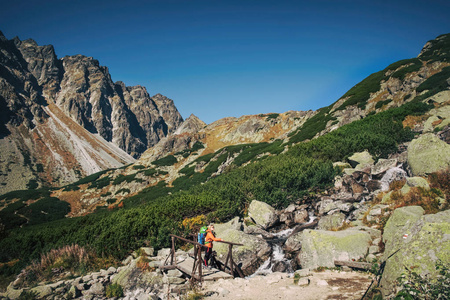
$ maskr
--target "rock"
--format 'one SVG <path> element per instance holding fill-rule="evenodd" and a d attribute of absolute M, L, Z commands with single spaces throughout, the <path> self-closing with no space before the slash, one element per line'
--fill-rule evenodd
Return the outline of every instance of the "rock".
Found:
<path fill-rule="evenodd" d="M 169 256 L 171 251 L 171 249 L 169 248 L 162 248 L 164 249 L 160 249 L 157 254 L 158 257 L 162 257 L 165 258 Z"/>
<path fill-rule="evenodd" d="M 308 213 L 306 209 L 302 209 L 294 212 L 294 223 L 297 224 L 301 224 L 307 222 L 309 218 Z"/>
<path fill-rule="evenodd" d="M 303 286 L 308 286 L 310 282 L 310 279 L 306 277 L 302 277 L 304 278 L 300 278 L 298 281 L 297 285 L 300 286 L 305 287 Z"/>
<path fill-rule="evenodd" d="M 309 270 L 311 269 L 301 269 L 299 270 L 298 270 L 294 272 L 294 276 L 296 275 L 300 277 L 300 278 L 303 277 L 307 277 L 312 275 L 311 271 Z"/>
<path fill-rule="evenodd" d="M 377 190 L 381 189 L 381 182 L 377 180 L 370 180 L 366 185 L 366 187 L 369 192 L 373 192 Z"/>
<path fill-rule="evenodd" d="M 139 268 L 136 267 L 136 260 L 133 260 L 130 264 L 123 267 L 119 270 L 117 274 L 113 275 L 111 279 L 111 283 L 116 283 L 122 286 L 124 290 L 133 290 L 139 288 L 148 289 L 146 288 L 151 287 L 155 284 L 162 284 L 163 278 L 162 273 L 154 272 L 144 272 Z"/>
<path fill-rule="evenodd" d="M 352 230 L 337 231 L 337 232 L 318 230 L 303 230 L 300 241 L 302 246 L 300 252 L 296 258 L 303 269 L 304 268 L 314 269 L 321 266 L 326 267 L 335 267 L 334 262 L 336 260 L 358 260 L 365 257 L 371 242 L 371 237 L 367 232 Z"/>
<path fill-rule="evenodd" d="M 264 261 L 268 259 L 272 251 L 270 246 L 264 239 L 251 235 L 245 233 L 239 230 L 237 230 L 231 227 L 227 229 L 226 227 L 216 225 L 216 236 L 221 238 L 226 241 L 241 244 L 244 246 L 233 246 L 233 259 L 237 264 L 241 264 L 241 268 L 245 275 L 249 275 L 254 273 Z M 220 243 L 214 243 L 214 249 L 217 253 L 217 258 L 224 263 L 227 256 L 229 247 L 228 244 Z"/>
<path fill-rule="evenodd" d="M 393 241 L 401 241 L 402 237 L 405 232 L 401 232 L 403 228 L 411 226 L 411 225 L 421 218 L 424 213 L 424 209 L 419 206 L 409 206 L 405 207 L 402 207 L 395 210 L 394 211 L 384 227 L 383 240 L 386 246 L 385 253 L 389 255 L 397 249 L 391 248 L 387 245 L 394 245 Z"/>
<path fill-rule="evenodd" d="M 361 170 L 367 167 L 368 166 L 373 165 L 374 161 L 371 155 L 368 151 L 363 151 L 365 152 L 355 153 L 347 159 L 348 160 L 351 166 L 357 170 Z"/>
<path fill-rule="evenodd" d="M 395 159 L 381 159 L 383 158 L 379 159 L 377 163 L 372 167 L 371 172 L 372 175 L 379 175 L 384 173 L 388 170 L 397 166 L 398 160 L 394 158 Z"/>
<path fill-rule="evenodd" d="M 142 247 L 141 249 L 140 247 L 141 251 L 142 251 L 148 256 L 154 256 L 154 248 L 150 247 Z"/>
<path fill-rule="evenodd" d="M 330 215 L 325 216 L 320 218 L 317 228 L 321 230 L 329 230 L 341 227 L 346 217 L 343 213 L 338 212 Z"/>
<path fill-rule="evenodd" d="M 281 261 L 277 261 L 273 264 L 272 269 L 272 271 L 275 272 L 286 272 L 290 266 L 285 263 L 286 262 Z"/>
<path fill-rule="evenodd" d="M 292 253 L 297 251 L 301 249 L 302 232 L 298 232 L 289 236 L 284 245 L 285 250 L 289 253 Z"/>
<path fill-rule="evenodd" d="M 239 217 L 236 217 L 226 223 L 220 224 L 214 224 L 216 233 L 217 232 L 221 232 L 230 229 L 238 230 L 238 231 L 242 230 L 243 225 L 242 222 L 239 221 Z"/>
<path fill-rule="evenodd" d="M 404 210 L 399 214 L 394 215 L 397 211 L 403 208 L 396 209 L 386 225 L 389 236 L 385 236 L 387 231 L 383 234 L 383 238 L 386 242 L 386 249 L 383 258 L 386 262 L 385 269 L 380 284 L 381 291 L 384 299 L 395 291 L 395 280 L 407 269 L 411 270 L 414 265 L 414 272 L 423 276 L 427 276 L 432 280 L 437 274 L 436 263 L 439 259 L 445 264 L 450 264 L 450 231 L 450 210 L 428 215 L 421 215 L 422 211 L 417 206 L 410 210 Z M 394 216 L 395 219 L 391 221 Z"/>
<path fill-rule="evenodd" d="M 276 213 L 275 209 L 266 203 L 257 200 L 253 200 L 249 205 L 248 214 L 255 222 L 258 226 L 259 225 L 264 229 L 269 228 L 278 222 L 278 217 Z"/>
<path fill-rule="evenodd" d="M 182 277 L 183 275 L 184 274 L 180 271 L 176 269 L 174 270 L 168 270 L 167 272 L 167 276 L 170 277 Z"/>
<path fill-rule="evenodd" d="M 428 133 L 412 141 L 408 147 L 408 163 L 414 176 L 422 175 L 426 175 L 440 170 L 444 170 L 450 166 L 450 145 L 442 141 L 432 133 Z"/>
<path fill-rule="evenodd" d="M 407 177 L 407 176 L 406 172 L 402 169 L 398 167 L 394 167 L 394 168 L 389 169 L 383 176 L 380 181 L 381 183 L 381 190 L 384 191 L 388 191 L 390 183 L 394 182 L 395 181 L 399 181 Z"/>
<path fill-rule="evenodd" d="M 69 290 L 66 296 L 66 299 L 70 299 L 77 298 L 81 296 L 81 291 L 79 289 L 72 285 Z"/>
<path fill-rule="evenodd" d="M 103 295 L 105 291 L 105 287 L 100 283 L 96 283 L 91 286 L 91 287 L 87 292 L 88 295 Z"/>
<path fill-rule="evenodd" d="M 39 286 L 35 287 L 30 290 L 31 292 L 36 293 L 39 298 L 42 299 L 52 294 L 52 289 L 51 287 L 47 285 L 42 285 L 44 286 Z"/>
<path fill-rule="evenodd" d="M 246 226 L 244 229 L 244 233 L 249 234 L 255 235 L 259 235 L 264 238 L 266 239 L 270 239 L 273 238 L 273 234 L 270 233 L 266 231 L 255 225 L 249 225 L 251 226 Z"/>
<path fill-rule="evenodd" d="M 407 179 L 406 177 L 406 182 L 404 186 L 403 186 L 401 190 L 402 194 L 406 194 L 410 191 L 411 187 L 418 187 L 422 188 L 426 190 L 429 190 L 430 188 L 428 181 L 424 178 L 420 177 L 408 177 Z"/>

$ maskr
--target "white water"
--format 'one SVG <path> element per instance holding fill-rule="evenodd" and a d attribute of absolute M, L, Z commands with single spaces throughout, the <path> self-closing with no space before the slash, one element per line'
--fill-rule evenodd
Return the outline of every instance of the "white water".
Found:
<path fill-rule="evenodd" d="M 294 228 L 289 228 L 272 234 L 275 240 L 281 241 L 283 243 L 272 243 L 272 255 L 260 266 L 256 272 L 248 277 L 249 278 L 258 275 L 265 275 L 273 273 L 272 266 L 277 262 L 284 261 L 288 264 L 291 262 L 285 258 L 285 254 L 282 248 L 282 246 L 286 240 L 290 235 L 293 232 Z M 309 224 L 313 222 L 316 218 L 314 215 L 314 211 L 313 210 L 309 212 L 308 211 L 309 221 L 303 224 Z"/>

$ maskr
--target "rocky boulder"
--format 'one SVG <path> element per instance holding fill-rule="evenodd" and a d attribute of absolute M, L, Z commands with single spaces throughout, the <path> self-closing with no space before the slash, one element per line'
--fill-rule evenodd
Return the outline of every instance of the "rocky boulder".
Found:
<path fill-rule="evenodd" d="M 414 206 L 396 209 L 386 225 L 383 239 L 386 243 L 385 253 L 383 258 L 386 262 L 385 269 L 380 284 L 383 297 L 389 297 L 387 296 L 395 292 L 395 281 L 406 270 L 414 270 L 417 274 L 431 278 L 437 274 L 436 263 L 439 259 L 445 264 L 450 264 L 450 230 L 450 210 L 428 215 L 423 215 L 423 209 Z"/>
<path fill-rule="evenodd" d="M 369 166 L 373 165 L 374 161 L 371 155 L 368 151 L 366 151 L 362 152 L 356 153 L 349 157 L 348 160 L 350 164 L 353 168 L 356 168 L 357 170 L 361 170 Z"/>
<path fill-rule="evenodd" d="M 250 204 L 248 211 L 249 218 L 252 218 L 255 223 L 265 229 L 269 228 L 278 222 L 278 216 L 275 209 L 266 203 L 257 200 L 253 200 Z"/>
<path fill-rule="evenodd" d="M 450 145 L 442 141 L 432 133 L 428 133 L 412 141 L 408 147 L 408 163 L 414 176 L 424 175 L 448 168 L 450 165 Z"/>
<path fill-rule="evenodd" d="M 323 230 L 329 230 L 337 228 L 341 226 L 344 222 L 346 217 L 343 213 L 338 212 L 333 214 L 327 215 L 325 216 L 320 219 L 318 225 L 318 229 Z"/>
<path fill-rule="evenodd" d="M 370 234 L 364 231 L 352 230 L 337 231 L 311 230 L 308 229 L 298 234 L 301 236 L 295 238 L 301 243 L 301 249 L 296 258 L 297 262 L 303 268 L 307 268 L 314 269 L 320 267 L 335 267 L 334 262 L 336 260 L 357 260 L 365 258 L 368 252 L 372 240 Z"/>
<path fill-rule="evenodd" d="M 270 257 L 272 250 L 269 244 L 264 239 L 254 235 L 247 234 L 240 230 L 242 224 L 240 224 L 234 219 L 226 224 L 216 224 L 215 226 L 216 236 L 223 239 L 228 242 L 243 244 L 243 246 L 233 246 L 233 259 L 240 267 L 246 276 L 254 273 L 264 261 Z M 225 262 L 229 249 L 229 244 L 217 242 L 214 245 L 214 249 L 217 253 L 217 257 L 220 261 Z"/>

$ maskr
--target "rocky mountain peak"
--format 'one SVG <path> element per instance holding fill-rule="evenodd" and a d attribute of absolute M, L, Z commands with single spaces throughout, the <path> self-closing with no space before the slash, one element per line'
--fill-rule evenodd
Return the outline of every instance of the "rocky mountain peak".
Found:
<path fill-rule="evenodd" d="M 98 170 L 80 167 L 82 157 L 78 154 L 84 150 L 77 149 L 80 140 L 92 139 L 89 134 L 98 135 L 93 139 L 100 139 L 114 147 L 118 147 L 137 159 L 144 151 L 175 130 L 183 120 L 172 100 L 160 94 L 151 97 L 144 86 L 127 87 L 123 82 L 113 83 L 107 67 L 101 65 L 98 60 L 81 54 L 69 56 L 58 59 L 52 45 L 39 46 L 37 42 L 31 39 L 21 40 L 17 37 L 10 41 L 0 32 L 0 101 L 1 115 L 0 133 L 2 137 L 11 135 L 18 156 L 30 157 L 32 163 L 24 167 L 33 169 L 37 165 L 48 165 L 44 158 L 50 156 L 39 152 L 43 150 L 58 153 L 61 149 L 49 141 L 45 142 L 46 147 L 40 147 L 42 141 L 34 141 L 33 138 L 41 138 L 40 134 L 46 131 L 62 136 L 70 129 L 70 134 L 66 139 L 77 141 L 74 146 L 64 150 L 72 153 L 60 157 L 71 157 L 70 168 L 77 170 L 77 174 L 69 176 L 58 171 L 66 168 L 55 163 L 50 167 L 56 170 L 46 170 L 40 175 L 30 169 L 30 177 L 15 188 L 23 189 L 28 179 L 37 175 L 48 184 L 58 183 L 55 178 L 68 178 L 72 181 Z M 134 159 L 128 157 L 109 163 L 99 164 L 100 169 L 104 168 L 118 167 L 117 161 L 128 163 Z M 106 150 L 94 147 L 93 151 L 99 150 L 103 152 L 91 155 L 99 159 L 106 153 L 113 153 L 118 149 Z M 3 164 L 8 165 L 11 158 L 1 159 L 0 169 Z M 25 132 L 37 128 L 39 135 Z M 0 178 L 0 184 L 10 181 Z M 21 143 L 22 140 L 31 140 L 28 144 Z M 41 126 L 51 126 L 44 130 Z M 19 129 L 23 124 L 25 129 Z M 50 139 L 56 137 L 44 137 Z"/>
<path fill-rule="evenodd" d="M 191 114 L 178 128 L 175 132 L 175 134 L 190 133 L 195 133 L 199 131 L 206 126 L 206 123 L 201 120 L 196 116 L 193 114 Z"/>
<path fill-rule="evenodd" d="M 437 37 L 436 39 L 428 41 L 424 46 L 422 50 L 418 56 L 418 58 L 428 59 L 432 57 L 448 57 L 450 54 L 450 33 L 448 34 L 444 34 Z"/>

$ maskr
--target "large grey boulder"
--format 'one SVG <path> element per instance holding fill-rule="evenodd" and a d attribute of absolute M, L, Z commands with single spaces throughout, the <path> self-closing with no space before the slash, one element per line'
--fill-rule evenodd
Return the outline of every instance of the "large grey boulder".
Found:
<path fill-rule="evenodd" d="M 392 251 L 396 244 L 395 240 L 396 241 L 400 241 L 404 233 L 402 232 L 403 228 L 408 228 L 423 216 L 424 212 L 423 208 L 419 206 L 408 206 L 399 208 L 394 211 L 384 227 L 383 240 L 385 244 L 385 254 L 390 255 Z"/>
<path fill-rule="evenodd" d="M 371 244 L 371 237 L 369 233 L 364 231 L 350 230 L 339 231 L 309 230 L 304 230 L 300 235 L 301 250 L 297 256 L 297 261 L 302 268 L 307 268 L 314 269 L 320 267 L 335 267 L 334 262 L 336 260 L 358 260 L 363 258 L 367 255 L 369 247 Z"/>
<path fill-rule="evenodd" d="M 120 284 L 124 290 L 134 290 L 138 288 L 143 288 L 145 289 L 154 285 L 155 284 L 159 284 L 159 285 L 163 283 L 163 275 L 158 272 L 153 272 L 143 271 L 137 267 L 137 259 L 132 261 L 127 265 L 121 268 L 120 268 L 119 272 L 112 277 L 111 282 L 114 283 Z"/>
<path fill-rule="evenodd" d="M 338 212 L 333 214 L 324 216 L 325 217 L 321 217 L 318 223 L 318 227 L 316 227 L 320 230 L 329 230 L 337 228 L 341 226 L 345 220 L 346 217 L 344 213 Z"/>
<path fill-rule="evenodd" d="M 269 244 L 262 238 L 249 234 L 247 234 L 240 230 L 241 227 L 237 224 L 235 218 L 231 221 L 224 224 L 215 224 L 215 228 L 216 236 L 223 239 L 225 241 L 234 243 L 243 244 L 243 246 L 233 246 L 232 249 L 233 260 L 240 266 L 245 275 L 251 275 L 258 269 L 260 265 L 270 257 L 272 250 Z M 229 250 L 229 244 L 219 242 L 215 242 L 213 248 L 217 254 L 217 258 L 224 263 L 227 257 Z"/>
<path fill-rule="evenodd" d="M 417 211 L 403 209 L 403 212 L 397 215 L 396 212 L 403 208 L 398 208 L 393 214 L 386 225 L 389 231 L 383 233 L 383 238 L 386 242 L 386 249 L 383 259 L 386 260 L 386 264 L 382 279 L 380 283 L 381 291 L 385 298 L 394 293 L 396 288 L 395 281 L 406 269 L 410 270 L 414 269 L 417 274 L 431 278 L 437 274 L 436 263 L 439 259 L 445 264 L 450 264 L 450 210 L 428 215 L 420 215 L 420 209 L 414 208 Z"/>
<path fill-rule="evenodd" d="M 278 222 L 278 216 L 275 209 L 268 204 L 257 200 L 253 200 L 249 205 L 248 214 L 255 222 L 256 224 L 261 226 L 264 230 L 272 226 Z"/>
<path fill-rule="evenodd" d="M 412 141 L 408 147 L 408 163 L 414 176 L 425 175 L 450 167 L 450 145 L 441 140 L 432 133 L 428 133 Z"/>
<path fill-rule="evenodd" d="M 361 170 L 369 166 L 372 166 L 374 163 L 372 156 L 368 151 L 364 151 L 364 152 L 355 153 L 351 156 L 348 159 L 349 162 L 351 166 L 357 170 Z"/>

